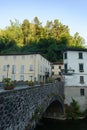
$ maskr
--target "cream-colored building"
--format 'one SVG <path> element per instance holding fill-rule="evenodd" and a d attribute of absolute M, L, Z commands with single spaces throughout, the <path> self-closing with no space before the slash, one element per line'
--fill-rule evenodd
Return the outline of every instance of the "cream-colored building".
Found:
<path fill-rule="evenodd" d="M 59 77 L 61 74 L 61 70 L 65 69 L 64 68 L 63 62 L 56 62 L 52 63 L 52 77 L 55 78 Z"/>
<path fill-rule="evenodd" d="M 17 80 L 17 81 L 21 80 L 28 81 L 26 80 L 30 81 L 30 80 L 34 81 L 34 80 L 39 82 L 41 81 L 45 81 L 46 79 L 47 78 L 51 76 L 51 66 L 50 62 L 41 55 L 39 54 L 1 54 L 0 57 L 0 81 L 4 80 L 3 79 L 3 78 L 8 77 L 12 79 L 13 80 Z"/>

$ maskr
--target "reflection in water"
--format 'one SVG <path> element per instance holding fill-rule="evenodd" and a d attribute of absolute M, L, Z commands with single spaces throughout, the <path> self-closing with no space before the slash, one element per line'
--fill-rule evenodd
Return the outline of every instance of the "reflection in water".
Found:
<path fill-rule="evenodd" d="M 81 120 L 76 121 L 78 120 L 75 121 L 71 121 L 67 120 L 66 121 L 52 120 L 42 119 L 38 125 L 36 126 L 35 130 L 87 130 L 87 119 Z"/>

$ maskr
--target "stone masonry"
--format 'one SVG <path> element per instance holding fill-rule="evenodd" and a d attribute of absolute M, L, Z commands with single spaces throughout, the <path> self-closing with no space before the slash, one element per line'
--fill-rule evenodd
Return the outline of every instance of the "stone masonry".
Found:
<path fill-rule="evenodd" d="M 50 103 L 51 103 L 54 95 L 54 97 L 57 96 L 60 92 L 60 95 L 63 94 L 63 90 L 62 92 L 61 89 L 58 85 L 52 83 L 47 85 L 41 86 L 37 85 L 39 86 L 28 87 L 30 86 L 20 87 L 14 88 L 14 90 L 7 90 L 9 91 L 4 90 L 0 92 L 0 130 L 25 130 L 30 124 L 30 128 L 35 125 L 35 120 L 33 119 L 35 111 L 38 107 L 42 105 L 43 107 L 43 109 L 37 112 L 40 112 L 38 113 L 45 111 L 45 110 Z"/>

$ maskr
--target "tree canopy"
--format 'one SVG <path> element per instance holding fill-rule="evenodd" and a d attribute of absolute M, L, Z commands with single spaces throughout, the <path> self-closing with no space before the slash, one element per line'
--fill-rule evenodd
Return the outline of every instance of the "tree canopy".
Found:
<path fill-rule="evenodd" d="M 35 17 L 32 22 L 28 22 L 30 21 L 28 19 L 24 19 L 22 23 L 18 23 L 20 22 L 16 19 L 14 21 L 10 20 L 10 25 L 5 28 L 4 30 L 0 29 L 0 53 L 19 53 L 38 52 L 42 54 L 49 60 L 53 62 L 58 62 L 56 61 L 62 60 L 62 50 L 69 47 L 81 47 L 81 48 L 85 47 L 85 42 L 84 38 L 80 36 L 78 32 L 75 33 L 74 36 L 71 36 L 70 34 L 70 30 L 68 26 L 67 25 L 63 25 L 58 19 L 53 20 L 55 21 L 49 21 L 48 19 L 46 23 L 43 27 L 42 24 L 38 18 L 39 17 Z"/>

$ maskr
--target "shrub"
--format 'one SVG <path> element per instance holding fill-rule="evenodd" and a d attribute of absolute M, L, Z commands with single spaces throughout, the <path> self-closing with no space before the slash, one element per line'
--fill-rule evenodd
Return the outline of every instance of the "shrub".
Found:
<path fill-rule="evenodd" d="M 71 101 L 70 105 L 67 105 L 66 103 L 65 110 L 67 118 L 77 119 L 78 118 L 80 113 L 79 109 L 80 107 L 77 101 L 75 101 L 72 97 L 72 103 Z"/>

